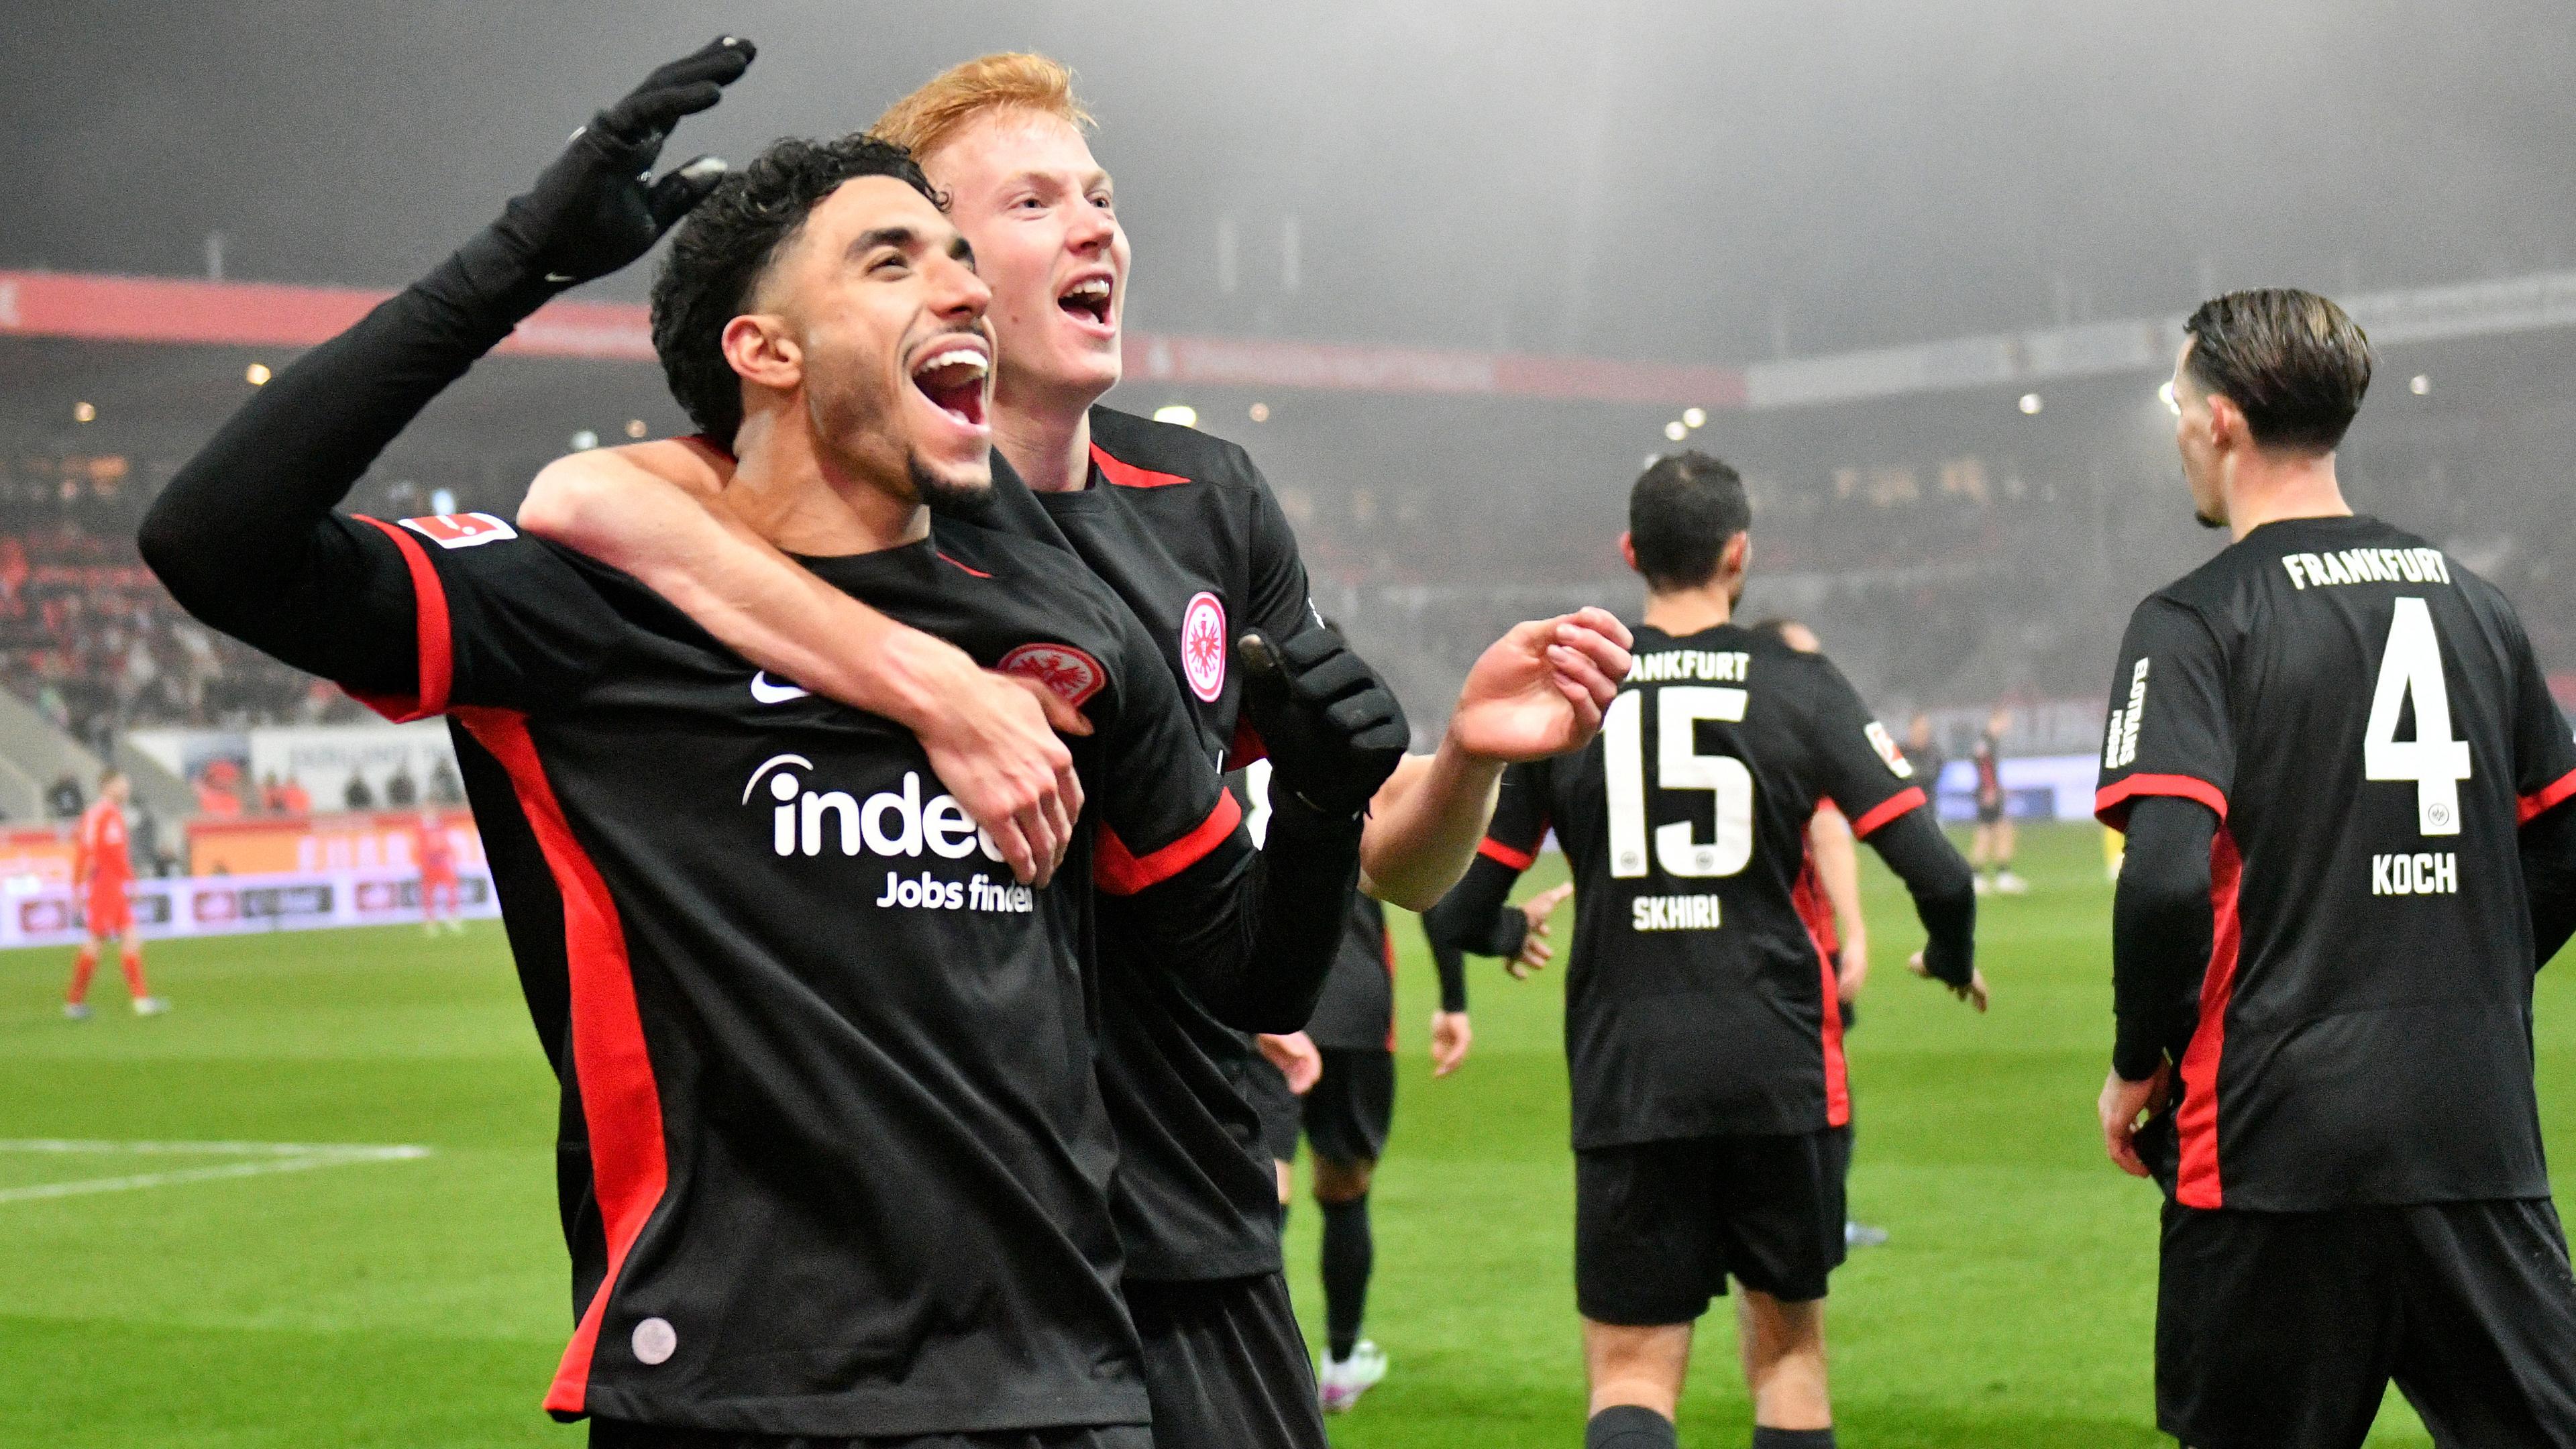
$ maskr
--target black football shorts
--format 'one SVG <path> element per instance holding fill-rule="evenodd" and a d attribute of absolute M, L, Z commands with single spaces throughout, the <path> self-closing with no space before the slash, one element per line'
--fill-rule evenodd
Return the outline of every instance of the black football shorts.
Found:
<path fill-rule="evenodd" d="M 1097 1426 L 916 1436 L 842 1438 L 836 1437 L 779 1436 L 646 1425 L 593 1418 L 589 1438 L 590 1449 L 1150 1449 L 1155 1442 L 1144 1425 Z"/>
<path fill-rule="evenodd" d="M 1382 1050 L 1323 1048 L 1323 1069 L 1316 1084 L 1301 1101 L 1300 1110 L 1305 1139 L 1316 1157 L 1340 1163 L 1374 1162 L 1381 1156 L 1391 1125 L 1395 1080 L 1393 1053 Z"/>
<path fill-rule="evenodd" d="M 2546 1199 L 2478 1201 L 2296 1213 L 2200 1210 L 2168 1204 L 2164 1211 L 2155 1351 L 2159 1427 L 2194 1449 L 2346 1449 L 2363 1443 L 2392 1378 L 2441 1444 L 2505 1449 L 2576 1444 L 2576 1282 L 2558 1217 Z"/>
<path fill-rule="evenodd" d="M 1851 1144 L 1847 1127 L 1800 1134 L 1713 1136 L 1582 1150 L 1576 1153 L 1576 1284 L 1579 1310 L 1589 1320 L 1616 1325 L 1651 1326 L 1692 1322 L 1726 1291 L 1728 1278 L 1784 1301 L 1805 1302 L 1826 1297 L 1828 1274 L 1845 1260 L 1845 1171 Z"/>
<path fill-rule="evenodd" d="M 1153 1449 L 1328 1449 L 1305 1339 L 1294 1316 L 1284 1274 L 1273 1272 L 1241 1278 L 1181 1282 L 1128 1280 L 1123 1291 L 1143 1345 L 1144 1375 L 1151 1405 Z"/>

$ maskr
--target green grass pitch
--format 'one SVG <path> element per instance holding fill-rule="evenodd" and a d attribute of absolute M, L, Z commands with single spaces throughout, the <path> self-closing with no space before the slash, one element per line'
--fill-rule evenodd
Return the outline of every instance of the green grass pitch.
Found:
<path fill-rule="evenodd" d="M 167 1019 L 131 1018 L 113 973 L 103 971 L 97 1020 L 72 1025 L 56 1009 L 68 950 L 0 955 L 0 1140 L 421 1145 L 427 1157 L 314 1164 L 249 1153 L 0 1150 L 0 1443 L 58 1446 L 454 1446 L 579 1444 L 536 1408 L 571 1318 L 551 1195 L 552 1082 L 534 1046 L 496 924 L 454 939 L 395 929 L 203 941 L 153 949 L 154 984 L 178 1003 Z M 1894 1234 L 1837 1275 L 1829 1325 L 1842 1442 L 1890 1449 L 2154 1446 L 2149 1389 L 2155 1194 L 2103 1161 L 2091 1115 L 2108 1052 L 2107 890 L 2089 826 L 2029 831 L 2022 863 L 2032 894 L 1986 902 L 1979 931 L 1995 1009 L 1980 1019 L 1901 968 L 1919 936 L 1894 881 L 1868 862 L 1876 969 L 1851 1046 L 1859 1128 L 1854 1211 Z M 1402 918 L 1399 1114 L 1376 1190 L 1378 1271 L 1367 1331 L 1393 1358 L 1391 1377 L 1331 1430 L 1345 1449 L 1503 1448 L 1578 1444 L 1584 1399 L 1571 1290 L 1570 1162 L 1559 1026 L 1561 971 L 1519 985 L 1473 961 L 1476 1052 L 1455 1078 L 1430 1079 L 1424 1037 L 1434 994 L 1414 922 Z M 1681 1421 L 1685 1443 L 1743 1444 L 1750 1421 L 1723 1312 L 1707 1319 Z M 2540 981 L 2541 1094 L 2553 1148 L 2576 1132 L 2576 1004 L 2563 966 Z M 1317 1326 L 1315 1210 L 1302 1199 L 1289 1233 L 1290 1270 L 1304 1319 Z M 2373 1444 L 2427 1443 L 2411 1415 L 2393 1401 Z M 31 1190 L 139 1176 L 159 1185 L 48 1196 Z"/>

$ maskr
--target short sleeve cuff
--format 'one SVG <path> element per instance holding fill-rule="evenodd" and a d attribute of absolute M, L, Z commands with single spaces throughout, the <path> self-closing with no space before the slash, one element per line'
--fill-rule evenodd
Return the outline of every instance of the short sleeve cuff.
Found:
<path fill-rule="evenodd" d="M 1920 786 L 1906 788 L 1863 813 L 1851 822 L 1854 839 L 1864 839 L 1913 810 L 1925 806 L 1929 798 Z"/>
<path fill-rule="evenodd" d="M 2517 824 L 2525 824 L 2554 808 L 2576 794 L 2576 771 L 2571 771 L 2538 791 L 2519 797 L 2517 804 Z"/>
<path fill-rule="evenodd" d="M 2219 787 L 2197 777 L 2179 774 L 2141 773 L 2131 775 L 2102 787 L 2097 791 L 2095 815 L 2100 822 L 2115 829 L 2124 829 L 2130 806 L 2138 796 L 2163 796 L 2194 800 L 2210 809 L 2224 823 L 2228 813 L 2227 796 Z"/>
<path fill-rule="evenodd" d="M 1231 836 L 1243 817 L 1240 806 L 1232 791 L 1219 789 L 1214 807 L 1199 825 L 1181 838 L 1141 856 L 1134 854 L 1118 836 L 1104 825 L 1100 831 L 1095 854 L 1094 881 L 1099 888 L 1114 896 L 1131 896 L 1169 879 L 1201 861 Z"/>

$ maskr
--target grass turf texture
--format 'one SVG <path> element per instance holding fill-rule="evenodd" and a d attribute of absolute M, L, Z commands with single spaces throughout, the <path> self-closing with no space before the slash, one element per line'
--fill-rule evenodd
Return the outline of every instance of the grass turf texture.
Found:
<path fill-rule="evenodd" d="M 571 1321 L 550 1186 L 553 1083 L 535 1049 L 496 924 L 453 939 L 391 929 L 170 943 L 150 952 L 155 986 L 178 1004 L 167 1019 L 133 1019 L 112 976 L 100 983 L 97 1020 L 68 1024 L 56 1005 L 68 950 L 0 955 L 0 1138 L 422 1144 L 434 1155 L 77 1196 L 9 1200 L 13 1188 L 218 1165 L 241 1157 L 0 1152 L 0 1443 L 59 1446 L 574 1445 L 536 1406 Z M 2091 1111 L 2108 1052 L 2107 888 L 2089 826 L 2028 831 L 2021 864 L 2032 894 L 1985 901 L 1979 937 L 1996 1004 L 1982 1019 L 1902 969 L 1919 936 L 1895 882 L 1866 862 L 1875 970 L 1851 1049 L 1860 1132 L 1853 1209 L 1894 1236 L 1838 1273 L 1828 1325 L 1843 1442 L 1900 1449 L 2153 1445 L 2149 1373 L 2155 1194 L 2103 1162 Z M 1519 985 L 1474 960 L 1475 1054 L 1456 1077 L 1430 1079 L 1424 1026 L 1435 995 L 1415 924 L 1402 916 L 1397 1124 L 1373 1194 L 1379 1260 L 1367 1332 L 1392 1355 L 1392 1376 L 1331 1429 L 1344 1449 L 1577 1444 L 1584 1401 L 1571 1288 L 1571 1174 L 1560 1036 L 1561 968 Z M 1730 1446 L 1750 1437 L 1729 1316 L 1706 1319 L 1681 1420 L 1684 1442 Z M 2576 999 L 2562 968 L 2540 978 L 2541 1099 L 2553 1149 L 2575 1129 Z M 1320 1334 L 1315 1209 L 1301 1197 L 1288 1238 L 1302 1318 Z M 2429 1442 L 2393 1399 L 2373 1444 Z M 1547 857 L 1524 890 L 1556 878 Z"/>

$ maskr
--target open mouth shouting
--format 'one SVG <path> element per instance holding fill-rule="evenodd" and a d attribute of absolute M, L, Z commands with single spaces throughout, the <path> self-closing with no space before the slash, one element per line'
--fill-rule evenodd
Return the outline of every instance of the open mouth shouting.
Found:
<path fill-rule="evenodd" d="M 1104 268 L 1083 273 L 1059 294 L 1057 305 L 1085 331 L 1100 337 L 1114 336 L 1116 328 L 1113 316 L 1114 274 Z"/>
<path fill-rule="evenodd" d="M 979 335 L 951 332 L 927 344 L 910 370 L 911 382 L 932 405 L 961 428 L 980 436 L 986 428 L 986 383 L 992 370 L 988 344 Z"/>

